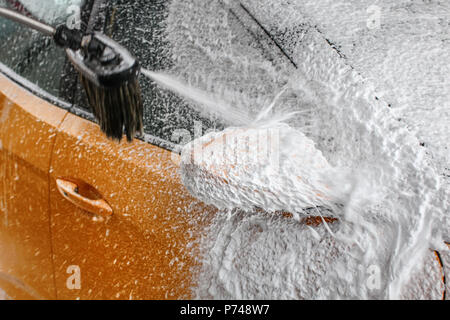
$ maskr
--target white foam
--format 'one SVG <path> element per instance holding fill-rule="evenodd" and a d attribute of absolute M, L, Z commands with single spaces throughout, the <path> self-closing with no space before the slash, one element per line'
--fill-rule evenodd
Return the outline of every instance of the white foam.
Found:
<path fill-rule="evenodd" d="M 181 158 L 180 171 L 183 183 L 193 195 L 205 202 L 222 209 L 231 209 L 238 208 L 248 210 L 258 207 L 270 212 L 286 211 L 294 214 L 297 219 L 306 214 L 304 209 L 318 207 L 334 209 L 330 215 L 338 215 L 340 211 L 336 206 L 348 203 L 348 197 L 353 187 L 353 177 L 344 169 L 333 168 L 315 146 L 314 142 L 300 131 L 285 124 L 281 123 L 263 126 L 228 128 L 220 132 L 212 132 L 190 143 L 183 148 Z"/>
<path fill-rule="evenodd" d="M 273 210 L 276 197 L 259 196 L 264 187 L 258 187 L 258 192 L 233 193 L 232 187 L 224 194 L 231 195 L 229 207 L 220 212 L 201 243 L 203 250 L 203 269 L 199 270 L 198 285 L 195 289 L 196 297 L 221 298 L 420 298 L 440 298 L 439 268 L 430 257 L 430 248 L 442 248 L 442 233 L 449 233 L 445 228 L 446 211 L 450 202 L 438 171 L 443 163 L 436 164 L 404 122 L 398 120 L 398 112 L 393 112 L 382 99 L 376 100 L 378 85 L 351 68 L 348 60 L 342 58 L 316 29 L 311 28 L 289 44 L 289 51 L 298 66 L 297 71 L 282 58 L 267 62 L 267 56 L 256 47 L 250 35 L 245 33 L 229 12 L 215 2 L 206 7 L 201 0 L 173 1 L 168 19 L 168 33 L 176 63 L 172 72 L 179 74 L 198 87 L 222 98 L 237 108 L 243 108 L 256 116 L 263 109 L 287 86 L 286 90 L 272 111 L 309 111 L 289 120 L 291 127 L 302 130 L 314 144 L 331 168 L 350 168 L 352 172 L 364 172 L 364 179 L 354 178 L 338 223 L 312 229 L 293 220 L 277 215 L 250 211 L 248 204 L 263 204 L 270 197 L 268 208 Z M 289 173 L 296 170 L 295 162 L 286 161 L 279 181 L 256 167 L 249 172 L 257 172 L 258 185 L 281 191 L 287 189 L 289 196 L 282 200 L 287 204 L 292 196 L 297 203 L 292 191 Z M 289 9 L 290 2 L 284 1 L 282 9 L 275 1 L 271 6 L 262 6 L 256 1 L 245 1 L 269 27 L 281 22 L 271 17 Z M 192 193 L 221 207 L 226 207 L 225 197 L 217 192 L 208 194 L 212 189 L 187 175 L 183 178 Z M 243 168 L 233 168 L 233 186 L 238 190 L 254 182 Z M 403 89 L 397 73 L 394 92 L 399 96 L 409 94 L 413 80 L 409 79 Z M 360 200 L 375 192 L 375 200 L 362 207 Z M 295 10 L 297 21 L 309 21 L 300 10 Z M 224 132 L 199 139 L 202 144 L 212 138 L 220 138 Z M 379 284 L 372 276 L 377 269 L 380 275 Z M 298 24 L 289 24 L 287 18 L 282 25 L 288 28 Z M 206 28 L 218 23 L 222 28 Z M 241 210 L 229 209 L 241 204 Z M 285 150 L 285 156 L 296 150 Z M 398 105 L 399 110 L 410 105 Z M 190 144 L 184 156 L 192 150 Z M 307 4 L 315 10 L 313 2 Z"/>

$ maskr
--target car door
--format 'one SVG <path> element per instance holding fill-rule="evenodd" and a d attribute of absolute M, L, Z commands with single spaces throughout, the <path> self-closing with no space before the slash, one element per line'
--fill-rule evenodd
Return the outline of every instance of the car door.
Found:
<path fill-rule="evenodd" d="M 157 93 L 158 97 L 150 99 L 152 86 L 144 80 L 143 87 L 146 115 L 146 134 L 130 143 L 124 141 L 120 143 L 106 139 L 94 122 L 82 91 L 78 90 L 74 100 L 76 107 L 66 116 L 57 133 L 50 169 L 50 190 L 51 226 L 57 294 L 58 299 L 169 299 L 190 297 L 194 271 L 198 265 L 197 242 L 214 211 L 188 195 L 179 178 L 177 170 L 178 153 L 172 151 L 174 146 L 163 137 L 148 133 L 161 132 L 159 122 L 149 121 L 149 112 L 154 111 L 161 115 L 169 113 L 163 107 L 171 102 L 172 109 L 179 100 L 174 97 L 168 98 L 162 93 Z M 126 22 L 128 11 L 115 5 L 109 5 L 97 18 L 94 11 L 89 20 L 95 25 L 105 25 L 105 31 L 123 42 L 123 37 L 116 31 L 119 25 Z M 141 58 L 140 53 L 132 49 Z"/>
<path fill-rule="evenodd" d="M 59 85 L 64 57 L 56 46 L 43 37 L 11 22 L 0 19 L 0 38 L 2 42 L 0 53 L 0 239 L 0 291 L 6 298 L 19 299 L 48 299 L 55 298 L 49 213 L 49 171 L 51 154 L 56 135 L 56 131 L 66 114 L 69 105 L 58 99 Z M 15 4 L 9 8 L 15 7 L 24 14 L 33 15 L 26 8 Z M 8 3 L 1 1 L 1 7 Z"/>
<path fill-rule="evenodd" d="M 51 165 L 50 194 L 55 275 L 58 299 L 169 299 L 190 297 L 190 288 L 193 283 L 191 269 L 196 266 L 195 243 L 208 221 L 203 206 L 189 197 L 179 180 L 175 163 L 171 152 L 148 142 L 137 140 L 130 144 L 125 142 L 119 143 L 107 140 L 94 123 L 70 113 L 64 120 L 57 134 Z"/>
<path fill-rule="evenodd" d="M 194 275 L 199 264 L 198 253 L 198 240 L 208 225 L 214 211 L 191 197 L 181 183 L 177 171 L 178 153 L 172 151 L 174 146 L 169 142 L 172 132 L 168 131 L 162 118 L 168 116 L 176 117 L 177 107 L 181 100 L 161 91 L 156 92 L 154 85 L 141 78 L 145 108 L 145 134 L 131 143 L 110 141 L 99 130 L 86 103 L 84 93 L 79 89 L 74 99 L 75 106 L 65 118 L 58 130 L 51 160 L 50 187 L 51 225 L 57 299 L 170 299 L 191 297 L 191 288 L 195 286 Z M 144 2 L 121 1 L 108 3 L 99 14 L 93 12 L 88 20 L 95 25 L 105 26 L 104 31 L 126 46 L 137 55 L 143 65 L 153 58 L 136 49 L 136 35 L 125 36 L 120 32 L 140 17 L 123 6 L 139 7 L 153 24 L 154 31 L 159 27 L 158 21 L 152 21 L 164 7 L 160 2 Z M 156 50 L 164 48 L 155 45 Z M 192 114 L 186 116 L 195 119 Z"/>

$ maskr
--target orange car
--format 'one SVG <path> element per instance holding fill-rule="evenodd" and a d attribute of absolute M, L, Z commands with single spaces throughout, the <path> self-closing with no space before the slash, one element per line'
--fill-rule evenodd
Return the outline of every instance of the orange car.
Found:
<path fill-rule="evenodd" d="M 202 120 L 203 129 L 223 127 L 219 122 L 202 118 L 175 96 L 157 88 L 148 80 L 142 79 L 145 114 L 145 134 L 131 143 L 110 141 L 100 131 L 89 109 L 76 74 L 66 59 L 65 54 L 48 39 L 7 20 L 0 19 L 0 155 L 0 297 L 16 299 L 175 299 L 191 297 L 190 287 L 195 284 L 193 271 L 198 263 L 195 241 L 210 223 L 215 211 L 190 196 L 180 182 L 177 167 L 174 129 L 183 128 L 189 132 L 195 121 Z M 79 13 L 82 28 L 89 30 L 101 26 L 104 31 L 135 53 L 142 64 L 157 69 L 169 66 L 171 62 L 165 54 L 167 45 L 161 30 L 166 10 L 164 1 L 115 1 L 113 5 L 97 6 L 95 1 L 28 1 L 0 0 L 0 6 L 10 7 L 56 26 Z M 152 38 L 152 51 L 141 43 Z M 137 28 L 145 24 L 145 29 L 130 33 L 128 28 Z M 134 11 L 138 9 L 149 14 L 136 15 Z M 314 225 L 313 219 L 306 222 Z"/>

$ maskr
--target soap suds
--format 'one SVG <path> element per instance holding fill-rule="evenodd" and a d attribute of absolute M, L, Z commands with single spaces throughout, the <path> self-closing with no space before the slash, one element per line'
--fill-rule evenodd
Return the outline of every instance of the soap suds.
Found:
<path fill-rule="evenodd" d="M 202 0 L 188 2 L 172 1 L 168 20 L 168 37 L 173 45 L 173 54 L 176 62 L 171 71 L 191 85 L 221 98 L 237 109 L 242 108 L 257 117 L 283 89 L 288 88 L 272 110 L 274 116 L 299 111 L 298 115 L 287 121 L 290 127 L 307 136 L 332 168 L 347 168 L 353 172 L 364 172 L 364 180 L 356 179 L 339 215 L 339 222 L 318 226 L 307 226 L 294 219 L 271 213 L 251 210 L 245 204 L 263 201 L 249 198 L 249 193 L 235 193 L 231 206 L 241 203 L 243 208 L 221 210 L 202 241 L 203 268 L 197 271 L 197 285 L 193 290 L 198 298 L 226 298 L 306 299 L 347 298 L 369 299 L 424 298 L 441 299 L 442 290 L 438 267 L 429 249 L 447 250 L 442 241 L 448 234 L 446 209 L 449 205 L 448 184 L 442 180 L 442 164 L 422 145 L 411 126 L 399 119 L 399 113 L 389 106 L 388 96 L 379 98 L 379 79 L 366 76 L 352 68 L 352 61 L 343 57 L 318 29 L 308 26 L 312 16 L 302 16 L 302 10 L 295 11 L 297 21 L 304 21 L 305 25 L 296 39 L 290 32 L 289 52 L 297 64 L 297 70 L 282 57 L 268 62 L 266 55 L 229 11 L 218 1 L 204 7 Z M 271 6 L 262 6 L 256 1 L 245 2 L 275 34 L 279 34 L 290 25 L 276 25 L 277 19 L 263 15 L 265 8 L 275 15 L 284 7 L 273 2 Z M 206 200 L 214 185 L 204 186 L 187 175 L 183 178 L 192 193 Z M 410 78 L 403 89 L 401 79 L 396 79 L 395 94 L 400 97 L 413 87 Z M 375 194 L 374 199 L 362 206 L 359 200 L 367 196 L 368 189 Z M 412 108 L 404 101 L 399 99 L 397 110 Z M 239 174 L 236 179 L 243 177 L 242 187 L 251 177 Z M 280 191 L 287 186 L 275 181 Z M 222 189 L 219 183 L 215 191 L 218 196 Z M 224 132 L 202 138 L 220 137 Z M 269 185 L 274 179 L 259 180 Z M 219 20 L 220 29 L 204 27 L 217 25 Z M 191 153 L 188 145 L 183 156 Z"/>
<path fill-rule="evenodd" d="M 219 132 L 213 132 L 195 140 L 183 148 L 180 167 L 180 173 L 184 184 L 193 195 L 204 202 L 222 209 L 231 209 L 238 208 L 248 210 L 259 207 L 269 212 L 283 211 L 292 213 L 298 221 L 303 214 L 315 214 L 314 208 L 328 209 L 328 216 L 338 216 L 341 212 L 339 207 L 347 203 L 357 178 L 348 169 L 331 167 L 320 151 L 315 148 L 314 142 L 300 131 L 281 123 L 268 126 L 262 125 L 251 127 L 231 127 Z"/>

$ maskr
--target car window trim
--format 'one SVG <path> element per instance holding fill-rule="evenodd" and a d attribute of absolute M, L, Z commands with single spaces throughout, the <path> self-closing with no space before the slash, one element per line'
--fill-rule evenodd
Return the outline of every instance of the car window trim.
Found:
<path fill-rule="evenodd" d="M 8 78 L 14 82 L 25 88 L 30 92 L 39 97 L 61 108 L 68 111 L 72 106 L 70 103 L 66 102 L 51 94 L 41 88 L 32 82 L 17 73 L 7 66 L 0 62 L 0 72 Z"/>
<path fill-rule="evenodd" d="M 164 139 L 158 137 L 147 133 L 143 133 L 145 134 L 135 136 L 136 138 L 142 141 L 159 147 L 171 152 L 180 153 L 180 145 Z M 92 113 L 75 105 L 72 105 L 71 109 L 67 111 L 73 114 L 89 121 L 95 122 L 95 118 Z"/>
<path fill-rule="evenodd" d="M 9 79 L 24 88 L 31 93 L 45 100 L 50 103 L 67 111 L 86 120 L 96 122 L 93 114 L 80 108 L 70 103 L 66 102 L 55 96 L 49 93 L 35 84 L 23 77 L 1 62 L 0 63 L 0 73 L 4 75 Z M 174 143 L 147 133 L 143 133 L 145 134 L 135 137 L 142 141 L 161 148 L 171 152 L 180 153 L 180 145 Z"/>

